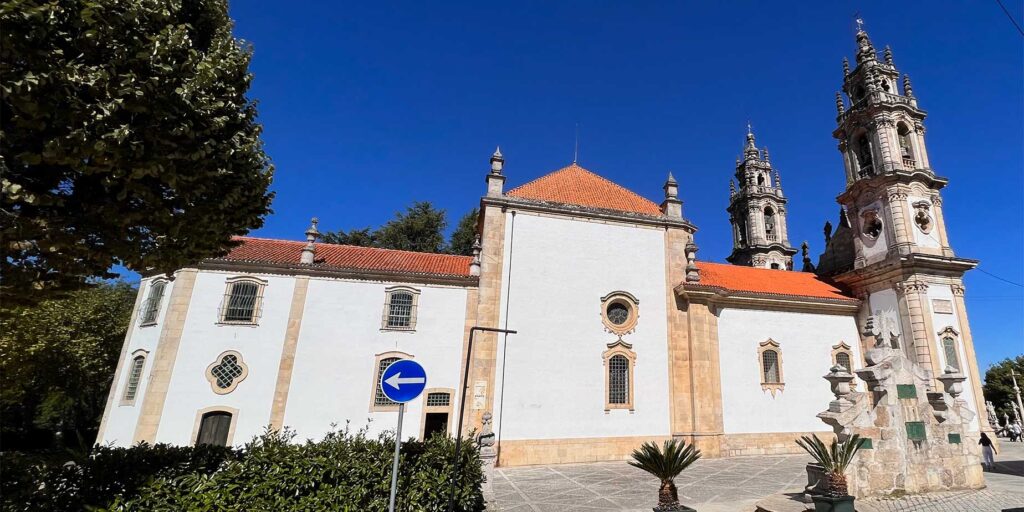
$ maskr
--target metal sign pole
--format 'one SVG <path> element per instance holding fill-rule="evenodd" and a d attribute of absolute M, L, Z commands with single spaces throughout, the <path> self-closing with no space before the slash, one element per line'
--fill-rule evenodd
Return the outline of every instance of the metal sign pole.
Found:
<path fill-rule="evenodd" d="M 395 510 L 397 485 L 399 466 L 401 439 L 401 432 L 405 406 L 404 402 L 399 404 L 398 420 L 395 437 L 395 449 L 391 485 L 389 507 L 389 512 L 394 512 Z"/>

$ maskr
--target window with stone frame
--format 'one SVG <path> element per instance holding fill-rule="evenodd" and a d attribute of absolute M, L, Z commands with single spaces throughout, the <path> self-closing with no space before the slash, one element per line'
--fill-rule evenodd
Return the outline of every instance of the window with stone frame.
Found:
<path fill-rule="evenodd" d="M 618 409 L 634 410 L 634 372 L 636 356 L 630 345 L 620 339 L 610 344 L 608 350 L 604 352 L 603 357 L 605 368 L 605 410 Z"/>
<path fill-rule="evenodd" d="M 138 394 L 146 359 L 146 352 L 142 350 L 138 350 L 134 354 L 131 361 L 124 389 L 120 403 L 120 405 L 134 405 Z"/>
<path fill-rule="evenodd" d="M 167 284 L 167 280 L 158 279 L 150 282 L 148 295 L 142 306 L 140 318 L 140 326 L 156 325 L 158 315 Z"/>
<path fill-rule="evenodd" d="M 602 321 L 607 331 L 621 336 L 632 332 L 638 322 L 638 313 L 639 301 L 634 295 L 624 291 L 614 291 L 601 298 L 601 315 Z"/>
<path fill-rule="evenodd" d="M 218 356 L 215 361 L 208 366 L 205 373 L 207 379 L 210 383 L 213 391 L 218 394 L 226 394 L 231 392 L 248 376 L 248 367 L 244 362 L 240 353 L 232 350 L 233 351 L 227 351 Z"/>
<path fill-rule="evenodd" d="M 784 388 L 783 367 L 783 363 L 782 352 L 780 344 L 772 339 L 769 339 L 760 343 L 758 347 L 758 358 L 760 377 L 762 390 L 766 391 L 770 391 L 773 397 Z"/>
<path fill-rule="evenodd" d="M 227 280 L 226 291 L 221 307 L 220 322 L 227 324 L 248 324 L 253 325 L 257 324 L 261 314 L 263 295 L 267 282 L 253 277 L 235 277 Z"/>
<path fill-rule="evenodd" d="M 385 371 L 390 365 L 399 360 L 406 359 L 413 359 L 412 355 L 403 352 L 395 351 L 391 351 L 378 354 L 375 357 L 372 375 L 369 412 L 398 411 L 398 403 L 391 400 L 384 394 L 380 386 L 382 377 Z"/>
<path fill-rule="evenodd" d="M 382 330 L 399 330 L 410 331 L 415 330 L 418 312 L 418 299 L 420 291 L 414 288 L 403 286 L 387 288 L 382 323 Z"/>

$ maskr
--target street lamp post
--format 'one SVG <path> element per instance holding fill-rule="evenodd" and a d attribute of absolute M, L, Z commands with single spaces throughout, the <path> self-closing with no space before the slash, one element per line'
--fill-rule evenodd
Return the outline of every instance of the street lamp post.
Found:
<path fill-rule="evenodd" d="M 479 331 L 512 334 L 516 334 L 518 331 L 504 329 L 474 326 L 470 328 L 470 333 L 468 343 L 464 375 L 459 402 L 459 409 L 453 463 L 454 467 L 450 487 L 448 508 L 448 512 L 453 512 L 454 508 L 455 492 L 460 466 L 460 455 L 462 436 L 463 420 L 470 368 L 471 357 L 475 332 Z"/>

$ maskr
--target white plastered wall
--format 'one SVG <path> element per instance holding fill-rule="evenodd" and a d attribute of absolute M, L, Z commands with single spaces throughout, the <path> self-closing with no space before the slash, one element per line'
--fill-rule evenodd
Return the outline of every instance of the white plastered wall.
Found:
<path fill-rule="evenodd" d="M 462 354 L 467 294 L 466 287 L 320 279 L 310 279 L 304 315 L 297 346 L 295 365 L 283 424 L 296 431 L 299 439 L 319 439 L 335 425 L 343 429 L 348 421 L 353 431 L 365 427 L 371 436 L 396 427 L 397 411 L 370 412 L 376 371 L 376 354 L 394 351 L 408 354 L 426 368 L 428 388 L 457 388 Z M 413 332 L 381 330 L 386 287 L 402 284 L 419 290 L 417 323 Z M 420 432 L 424 395 L 407 404 L 403 426 L 403 438 L 414 437 Z M 453 411 L 458 408 L 457 391 L 452 398 Z"/>
<path fill-rule="evenodd" d="M 895 290 L 890 289 L 886 289 L 871 293 L 869 300 L 871 314 L 874 316 L 874 327 L 875 331 L 888 340 L 891 333 L 899 335 L 901 344 L 905 342 L 907 337 L 903 335 L 898 298 Z"/>
<path fill-rule="evenodd" d="M 516 440 L 665 435 L 669 434 L 665 256 L 663 229 L 518 212 L 514 217 L 507 213 L 502 288 L 500 326 L 519 331 L 508 337 L 507 346 L 499 341 L 495 395 L 494 427 L 503 440 Z M 615 409 L 605 412 L 605 373 L 602 353 L 619 337 L 606 331 L 601 318 L 601 298 L 612 291 L 627 291 L 639 299 L 639 320 L 635 332 L 622 336 L 637 354 L 634 374 L 635 410 Z"/>
<path fill-rule="evenodd" d="M 862 367 L 856 322 L 854 316 L 728 308 L 720 310 L 718 319 L 724 430 L 726 434 L 740 433 L 805 432 L 830 430 L 817 416 L 834 398 L 828 382 L 822 378 L 832 365 L 832 347 L 843 341 L 852 348 L 854 369 Z M 761 362 L 758 356 L 759 344 L 771 338 L 780 345 L 784 390 L 772 394 L 761 387 Z"/>
<path fill-rule="evenodd" d="M 150 376 L 157 345 L 164 322 L 168 301 L 172 294 L 175 281 L 167 281 L 155 324 L 140 326 L 142 312 L 134 312 L 136 319 L 128 336 L 124 361 L 122 361 L 118 381 L 114 383 L 115 395 L 111 403 L 105 428 L 101 438 L 96 441 L 100 444 L 112 444 L 118 446 L 128 446 L 132 444 L 136 425 Z M 141 350 L 146 357 L 134 403 L 121 405 L 134 356 Z M 139 303 L 139 308 L 145 308 L 153 278 L 143 278 L 139 285 L 139 293 L 143 294 L 143 300 Z"/>

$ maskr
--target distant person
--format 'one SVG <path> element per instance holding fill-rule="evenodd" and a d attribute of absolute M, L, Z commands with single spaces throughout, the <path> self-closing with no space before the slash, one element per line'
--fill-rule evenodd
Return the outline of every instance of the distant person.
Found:
<path fill-rule="evenodd" d="M 1011 425 L 1010 428 L 1010 435 L 1011 441 L 1016 442 L 1021 442 L 1022 430 L 1020 423 L 1019 422 Z"/>
<path fill-rule="evenodd" d="M 995 449 L 992 442 L 986 433 L 982 432 L 979 443 L 982 447 L 983 455 L 983 464 L 985 468 L 990 470 L 994 468 L 995 460 L 994 462 Z"/>

